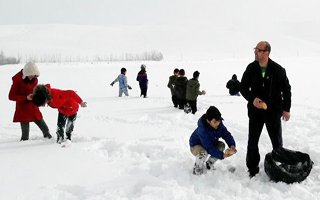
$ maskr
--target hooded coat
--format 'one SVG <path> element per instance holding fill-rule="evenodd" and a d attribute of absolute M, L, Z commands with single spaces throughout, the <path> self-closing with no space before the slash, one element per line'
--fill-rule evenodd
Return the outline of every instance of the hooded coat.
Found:
<path fill-rule="evenodd" d="M 235 142 L 233 137 L 231 134 L 224 125 L 222 120 L 217 129 L 212 128 L 207 122 L 206 119 L 206 114 L 204 114 L 198 121 L 198 126 L 194 132 L 192 134 L 189 140 L 190 147 L 192 147 L 196 145 L 201 145 L 207 152 L 209 154 L 214 157 L 219 159 L 223 159 L 224 154 L 223 152 L 218 150 L 215 146 L 219 140 L 219 138 L 223 138 L 229 147 L 234 146 L 235 146 Z"/>
<path fill-rule="evenodd" d="M 238 80 L 237 79 L 234 75 L 232 78 L 233 79 L 231 79 L 227 82 L 226 87 L 227 88 L 229 89 L 229 94 L 231 95 L 235 95 L 239 93 L 240 91 L 240 81 Z"/>
<path fill-rule="evenodd" d="M 67 116 L 71 116 L 77 113 L 79 106 L 83 101 L 76 93 L 75 91 L 71 90 L 63 90 L 52 88 L 51 88 L 50 84 L 47 84 L 46 87 L 48 89 L 49 93 L 51 96 L 51 100 L 48 104 L 49 106 L 53 108 L 57 108 L 59 112 Z"/>
<path fill-rule="evenodd" d="M 28 95 L 33 93 L 34 86 L 35 87 L 38 83 L 38 79 L 35 77 L 34 79 L 30 80 L 28 78 L 24 79 L 22 78 L 23 76 L 22 70 L 12 77 L 12 79 L 13 83 L 11 87 L 8 95 L 9 99 L 16 102 L 16 107 L 13 119 L 13 122 L 29 122 L 38 121 L 43 119 L 43 117 L 38 107 L 34 105 L 32 101 L 27 100 Z"/>

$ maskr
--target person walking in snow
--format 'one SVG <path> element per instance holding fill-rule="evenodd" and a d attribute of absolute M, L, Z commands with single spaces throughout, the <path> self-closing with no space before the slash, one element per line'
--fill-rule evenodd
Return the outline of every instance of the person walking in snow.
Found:
<path fill-rule="evenodd" d="M 197 71 L 196 70 L 193 74 L 193 78 L 189 80 L 188 80 L 186 88 L 186 99 L 188 106 L 190 106 L 192 114 L 195 114 L 197 111 L 197 99 L 198 95 L 205 95 L 206 92 L 204 90 L 200 91 L 200 84 L 198 80 L 200 73 Z"/>
<path fill-rule="evenodd" d="M 227 88 L 229 89 L 229 94 L 233 96 L 234 95 L 239 96 L 240 94 L 239 95 L 240 89 L 240 82 L 237 78 L 237 75 L 235 74 L 233 74 L 231 79 L 227 82 L 226 87 Z"/>
<path fill-rule="evenodd" d="M 247 103 L 249 122 L 249 129 L 246 160 L 246 164 L 248 168 L 249 176 L 252 177 L 259 173 L 259 167 L 260 157 L 258 145 L 259 140 L 264 124 L 266 124 L 267 131 L 272 144 L 272 148 L 276 150 L 283 147 L 281 121 L 281 117 L 287 122 L 290 118 L 291 96 L 291 87 L 285 69 L 269 58 L 271 47 L 267 41 L 260 41 L 254 49 L 255 61 L 249 64 L 244 72 L 241 80 L 240 89 L 241 95 L 249 102 Z"/>
<path fill-rule="evenodd" d="M 110 85 L 112 86 L 117 82 L 119 82 L 119 97 L 122 97 L 123 92 L 126 95 L 124 96 L 129 96 L 128 91 L 128 89 L 132 89 L 127 83 L 126 70 L 127 72 L 126 68 L 121 68 L 121 72 L 114 81 L 112 81 Z"/>
<path fill-rule="evenodd" d="M 29 138 L 29 123 L 33 122 L 39 127 L 43 134 L 44 138 L 48 138 L 48 139 L 52 138 L 47 125 L 43 118 L 43 117 L 38 107 L 33 104 L 32 101 L 33 95 L 32 95 L 34 87 L 38 84 L 38 78 L 40 73 L 36 64 L 32 62 L 29 62 L 25 64 L 24 68 L 11 78 L 13 82 L 8 95 L 9 99 L 16 102 L 16 106 L 14 115 L 13 122 L 20 122 L 21 130 L 22 132 L 21 141 L 28 140 Z"/>
<path fill-rule="evenodd" d="M 192 154 L 196 157 L 194 166 L 193 170 L 193 174 L 197 175 L 201 175 L 207 170 L 214 169 L 214 164 L 217 160 L 221 160 L 231 156 L 237 152 L 236 148 L 236 144 L 234 138 L 224 125 L 222 121 L 223 119 L 219 110 L 214 106 L 210 106 L 206 112 L 206 113 L 201 116 L 197 124 L 198 126 L 192 134 L 189 140 L 190 150 Z M 225 152 L 225 143 L 219 140 L 221 137 L 227 144 L 229 148 Z M 207 160 L 208 154 L 210 155 Z"/>
<path fill-rule="evenodd" d="M 179 70 L 180 69 L 175 68 L 173 72 L 173 75 L 170 76 L 169 79 L 167 86 L 170 90 L 171 94 L 171 99 L 174 106 L 174 107 L 178 107 L 177 99 L 174 89 L 174 82 L 178 76 Z"/>
<path fill-rule="evenodd" d="M 141 66 L 141 70 L 138 72 L 136 80 L 139 82 L 139 86 L 141 91 L 140 98 L 142 95 L 145 99 L 147 97 L 148 81 L 146 70 L 146 67 L 143 63 Z"/>
<path fill-rule="evenodd" d="M 56 130 L 57 138 L 57 143 L 61 144 L 64 140 L 64 132 L 66 132 L 67 139 L 66 141 L 70 143 L 71 142 L 71 138 L 79 107 L 79 105 L 82 107 L 87 107 L 87 103 L 82 100 L 80 96 L 78 96 L 76 92 L 72 90 L 63 90 L 51 88 L 50 83 L 46 85 L 39 85 L 34 88 L 33 97 L 33 103 L 37 106 L 43 106 L 47 104 L 51 107 L 58 109 L 57 132 Z"/>
<path fill-rule="evenodd" d="M 185 73 L 184 69 L 180 69 L 179 71 L 179 75 L 175 80 L 173 84 L 174 84 L 174 88 L 175 94 L 177 98 L 177 103 L 179 107 L 179 109 L 184 109 L 184 107 L 186 103 L 186 87 L 188 80 L 186 76 L 185 78 Z"/>

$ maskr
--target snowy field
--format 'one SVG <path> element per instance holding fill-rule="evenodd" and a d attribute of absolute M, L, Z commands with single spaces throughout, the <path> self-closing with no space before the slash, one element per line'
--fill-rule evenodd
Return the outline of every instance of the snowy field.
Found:
<path fill-rule="evenodd" d="M 260 173 L 252 179 L 248 177 L 245 160 L 248 126 L 246 103 L 245 98 L 229 96 L 225 84 L 235 72 L 240 79 L 246 66 L 252 59 L 219 60 L 210 62 L 145 62 L 149 79 L 148 99 L 141 98 L 138 83 L 135 79 L 140 68 L 141 62 L 97 63 L 63 63 L 59 64 L 37 63 L 41 73 L 38 83 L 50 83 L 52 87 L 76 90 L 81 97 L 88 102 L 88 108 L 80 108 L 74 131 L 72 145 L 68 148 L 63 148 L 55 142 L 55 138 L 49 141 L 42 138 L 40 130 L 32 123 L 29 141 L 19 142 L 21 131 L 18 123 L 12 123 L 15 103 L 8 100 L 7 96 L 11 83 L 11 78 L 24 64 L 0 66 L 1 93 L 0 132 L 0 186 L 0 199 L 8 200 L 15 199 L 42 200 L 68 200 L 133 199 L 291 199 L 320 199 L 320 171 L 319 162 L 320 155 L 318 127 L 320 123 L 320 107 L 317 103 L 320 95 L 315 87 L 318 77 L 317 58 L 273 58 L 286 69 L 292 88 L 292 115 L 290 121 L 283 123 L 284 147 L 309 153 L 314 162 L 314 166 L 308 178 L 301 183 L 289 184 L 271 182 L 264 171 L 263 162 L 265 154 L 271 151 L 271 144 L 264 128 L 260 142 L 260 150 L 261 156 Z M 237 144 L 238 153 L 230 158 L 217 162 L 215 171 L 199 177 L 192 174 L 194 159 L 189 150 L 188 140 L 196 125 L 198 119 L 211 104 L 220 108 L 226 126 L 233 135 Z M 187 114 L 171 105 L 169 90 L 166 85 L 169 77 L 175 67 L 185 68 L 187 78 L 192 76 L 193 71 L 199 70 L 201 89 L 206 90 L 207 94 L 198 98 L 198 111 L 195 115 Z M 121 66 L 127 68 L 128 83 L 134 88 L 129 91 L 130 97 L 118 98 L 118 83 L 111 87 L 110 82 L 119 74 Z M 57 110 L 42 106 L 41 110 L 52 134 L 55 135 Z M 231 166 L 236 167 L 236 172 L 230 173 L 227 169 Z"/>
<path fill-rule="evenodd" d="M 0 50 L 5 56 L 21 58 L 22 64 L 0 66 L 0 200 L 173 200 L 320 200 L 320 138 L 319 131 L 320 121 L 319 86 L 320 29 L 319 0 L 247 0 L 243 1 L 231 0 L 173 0 L 116 0 L 57 0 L 53 1 L 33 0 L 26 1 L 14 0 L 0 0 Z M 272 49 L 270 57 L 286 69 L 292 89 L 291 120 L 282 124 L 284 147 L 309 154 L 314 163 L 313 169 L 307 179 L 300 183 L 290 184 L 271 182 L 264 171 L 264 156 L 271 151 L 271 143 L 264 127 L 259 144 L 261 157 L 260 173 L 250 180 L 245 163 L 248 127 L 246 103 L 245 98 L 229 96 L 225 84 L 236 73 L 240 80 L 247 65 L 254 60 L 253 48 L 261 40 L 269 40 Z M 63 148 L 55 142 L 58 111 L 48 107 L 40 108 L 54 138 L 50 140 L 43 139 L 41 132 L 35 124 L 30 125 L 30 140 L 20 143 L 21 132 L 19 123 L 12 122 L 16 102 L 8 101 L 8 93 L 12 82 L 11 77 L 23 68 L 25 61 L 31 58 L 77 58 L 82 62 L 37 63 L 41 73 L 38 83 L 50 83 L 53 88 L 75 90 L 88 103 L 88 107 L 79 109 L 71 146 Z M 188 142 L 200 116 L 212 105 L 218 107 L 224 119 L 224 123 L 235 139 L 238 151 L 236 155 L 216 163 L 216 170 L 201 176 L 192 175 L 194 158 L 190 152 Z M 208 94 L 198 97 L 198 111 L 194 116 L 173 108 L 167 82 L 174 68 L 185 68 L 187 78 L 191 78 L 194 71 L 199 70 L 201 88 Z M 98 62 L 93 58 L 130 53 L 137 54 L 153 50 L 160 51 L 165 56 L 162 62 Z M 110 86 L 122 67 L 127 67 L 128 84 L 133 87 L 129 97 L 118 98 L 118 84 Z M 141 98 L 138 83 L 135 79 L 142 63 L 146 65 L 149 81 L 148 98 Z M 233 174 L 227 170 L 232 166 L 237 169 Z"/>

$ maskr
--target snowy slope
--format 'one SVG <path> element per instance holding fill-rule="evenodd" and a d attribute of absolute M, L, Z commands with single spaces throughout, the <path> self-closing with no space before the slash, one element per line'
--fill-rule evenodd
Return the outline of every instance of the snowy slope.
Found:
<path fill-rule="evenodd" d="M 0 199 L 158 199 L 318 199 L 320 189 L 319 162 L 320 150 L 318 146 L 319 138 L 317 128 L 320 122 L 319 107 L 315 102 L 319 98 L 319 94 L 313 92 L 312 85 L 316 83 L 317 69 L 313 67 L 318 59 L 306 59 L 277 59 L 286 69 L 291 82 L 293 95 L 292 116 L 291 120 L 282 124 L 285 147 L 309 153 L 315 164 L 310 176 L 300 184 L 271 183 L 263 170 L 263 162 L 260 163 L 261 171 L 255 178 L 249 179 L 245 165 L 245 157 L 247 137 L 247 128 L 246 101 L 241 97 L 230 97 L 225 87 L 225 82 L 236 72 L 240 78 L 246 66 L 251 60 L 222 60 L 218 62 L 154 62 L 146 63 L 150 84 L 147 99 L 139 98 L 139 90 L 135 77 L 142 63 L 106 63 L 38 64 L 41 72 L 40 83 L 51 83 L 52 87 L 76 90 L 88 103 L 88 107 L 80 109 L 75 128 L 72 145 L 68 148 L 61 148 L 54 140 L 48 141 L 41 138 L 41 133 L 35 125 L 31 125 L 30 140 L 25 142 L 19 142 L 21 132 L 19 125 L 11 122 L 14 110 L 14 103 L 6 99 L 11 82 L 11 77 L 20 69 L 21 65 L 0 67 L 0 78 L 2 82 L 0 103 L 2 106 L 0 132 L 1 184 Z M 195 127 L 198 119 L 210 105 L 215 105 L 220 109 L 225 120 L 225 124 L 234 136 L 237 143 L 238 152 L 235 156 L 217 163 L 217 170 L 200 177 L 192 175 L 193 157 L 189 151 L 188 139 Z M 172 107 L 169 90 L 165 85 L 175 66 L 186 68 L 186 74 L 189 78 L 194 70 L 200 70 L 201 88 L 207 91 L 207 95 L 198 97 L 198 111 L 194 117 Z M 117 98 L 118 89 L 116 84 L 113 88 L 109 84 L 116 76 L 122 66 L 128 68 L 128 81 L 133 87 L 128 98 Z M 55 133 L 57 111 L 47 107 L 41 109 L 52 134 Z M 271 150 L 271 144 L 264 129 L 260 143 L 261 158 Z M 230 166 L 234 166 L 238 169 L 232 174 L 226 169 Z M 304 64 L 304 70 L 299 69 Z"/>

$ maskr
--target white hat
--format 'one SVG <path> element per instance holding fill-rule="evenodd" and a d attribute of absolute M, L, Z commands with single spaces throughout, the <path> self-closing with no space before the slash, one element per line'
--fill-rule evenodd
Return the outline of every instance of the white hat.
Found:
<path fill-rule="evenodd" d="M 30 62 L 26 63 L 22 71 L 23 76 L 21 77 L 24 79 L 28 76 L 36 76 L 34 75 L 39 76 L 40 74 L 40 73 L 37 66 L 34 62 Z"/>

